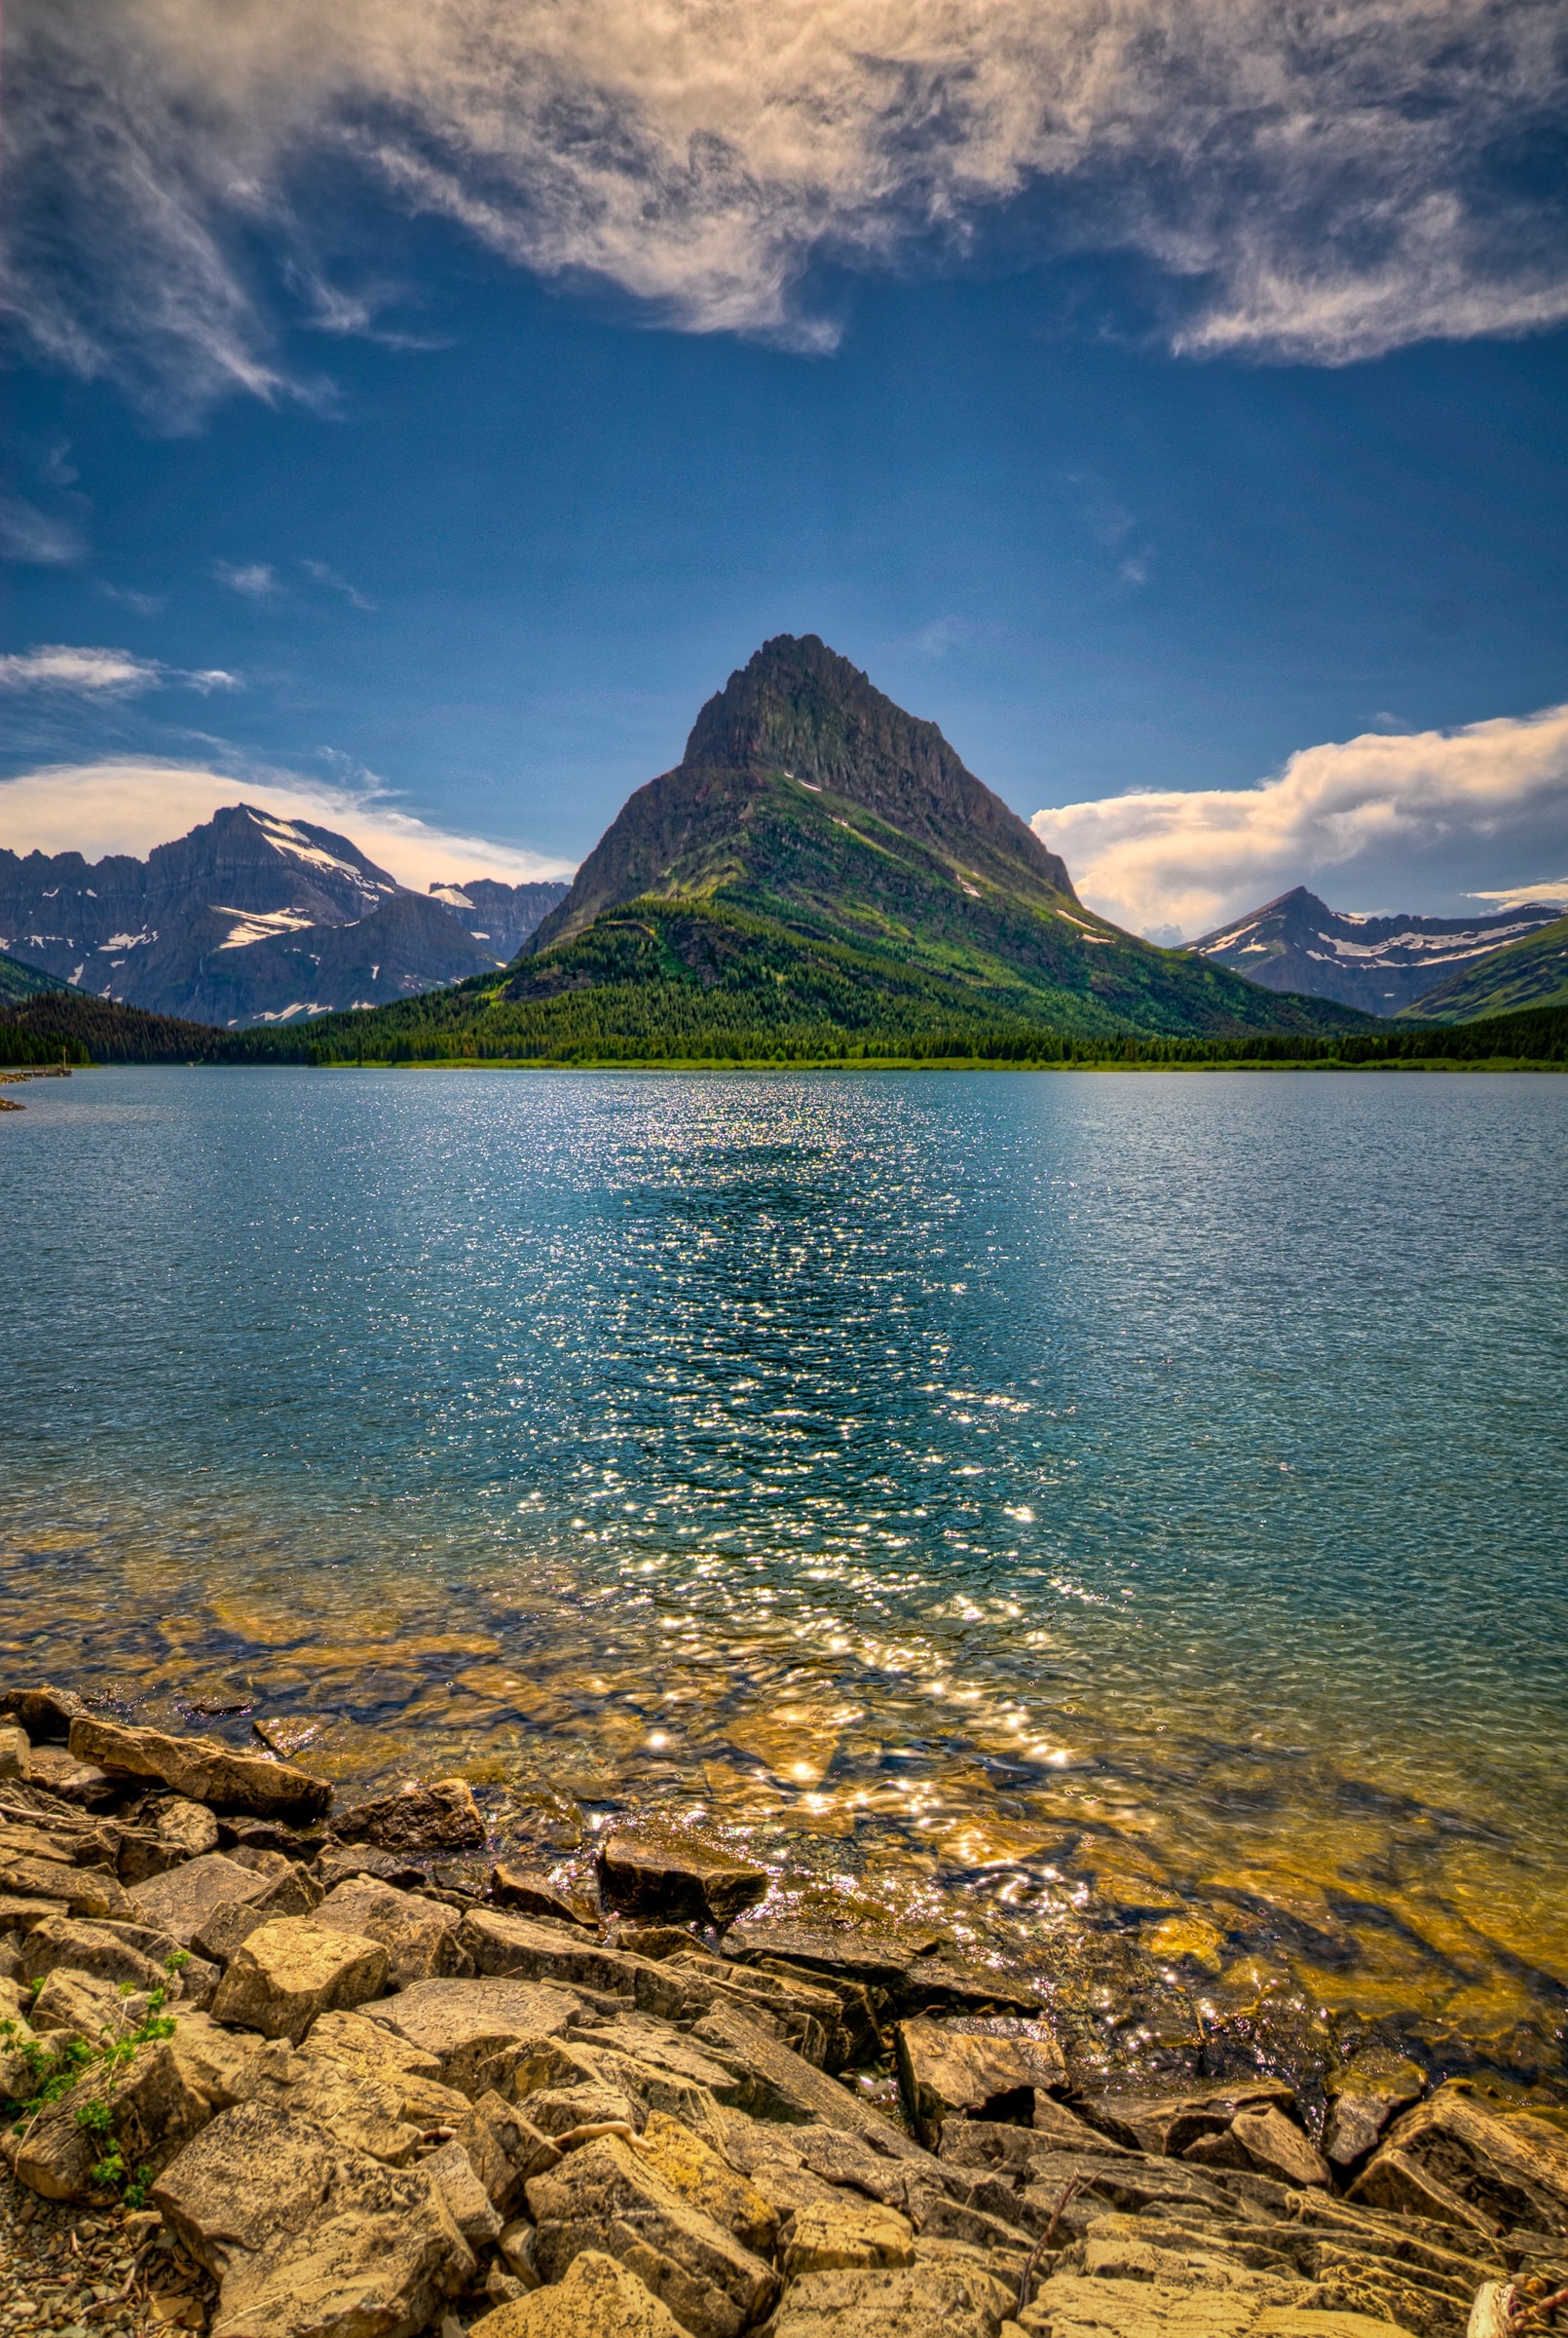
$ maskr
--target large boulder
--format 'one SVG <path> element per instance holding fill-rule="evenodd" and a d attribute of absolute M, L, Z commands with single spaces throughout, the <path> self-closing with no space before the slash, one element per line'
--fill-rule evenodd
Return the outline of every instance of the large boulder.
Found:
<path fill-rule="evenodd" d="M 299 2044 L 317 2016 L 333 2008 L 352 2008 L 378 1997 L 387 1986 L 388 1955 L 380 1943 L 297 1916 L 268 1923 L 249 1936 L 238 1950 L 214 1995 L 211 2008 L 214 2018 Z"/>
<path fill-rule="evenodd" d="M 679 1829 L 616 1832 L 602 1844 L 597 1861 L 603 1895 L 613 1906 L 634 1917 L 677 1923 L 699 1922 L 721 1932 L 766 1895 L 771 1880 L 766 1871 Z"/>
<path fill-rule="evenodd" d="M 794 2218 L 783 2259 L 785 2274 L 793 2279 L 811 2273 L 848 2269 L 868 2269 L 908 2266 L 915 2262 L 912 2223 L 900 2211 L 880 2204 L 842 2198 L 831 2204 L 803 2209 Z"/>
<path fill-rule="evenodd" d="M 450 1977 L 472 1969 L 459 1940 L 460 1912 L 443 1903 L 419 1898 L 367 1876 L 340 1882 L 322 1901 L 317 1912 L 317 1921 L 380 1942 L 388 1953 L 390 1987 L 399 1991 L 423 1980 Z"/>
<path fill-rule="evenodd" d="M 177 1794 L 216 1810 L 285 1819 L 315 1819 L 331 1806 L 332 1787 L 289 1765 L 234 1752 L 215 1739 L 173 1737 L 150 1729 L 131 1728 L 80 1713 L 70 1721 L 69 1752 L 76 1760 L 95 1765 L 112 1774 L 160 1781 Z"/>
<path fill-rule="evenodd" d="M 192 1937 L 192 1945 L 200 1954 L 221 1968 L 229 1964 L 246 1939 L 265 1924 L 286 1917 L 313 1914 L 320 1908 L 322 1898 L 321 1886 L 302 1864 L 284 1864 L 280 1871 L 259 1870 L 258 1878 L 264 1888 L 254 1898 L 227 1900 L 205 1918 Z"/>
<path fill-rule="evenodd" d="M 681 2121 L 655 2109 L 648 2114 L 639 2141 L 640 2154 L 688 2204 L 711 2218 L 749 2249 L 764 2256 L 769 2253 L 777 2237 L 779 2217 L 756 2185 Z"/>
<path fill-rule="evenodd" d="M 585 2145 L 527 2187 L 529 2206 L 538 2226 L 536 2260 L 545 2281 L 558 2281 L 582 2249 L 595 2249 L 619 2259 L 660 2299 L 693 2338 L 734 2338 L 763 2317 L 777 2296 L 778 2282 L 770 2268 L 709 2216 L 695 2207 L 627 2139 L 611 2133 Z"/>
<path fill-rule="evenodd" d="M 106 2078 L 101 2070 L 93 2070 L 27 2128 L 16 2150 L 13 2169 L 19 2181 L 47 2200 L 94 2201 L 114 2198 L 113 2180 L 98 2171 L 117 2148 L 126 2172 L 160 2168 L 175 2156 L 214 2114 L 211 2100 L 196 2083 L 190 2068 L 168 2040 L 142 2046 L 126 2068 Z M 91 2125 L 78 2116 L 87 2110 L 94 2114 Z"/>
<path fill-rule="evenodd" d="M 0 1895 L 49 1899 L 58 1902 L 63 1912 L 79 1918 L 133 1917 L 136 1911 L 113 1869 L 105 1866 L 85 1867 L 54 1857 L 31 1856 L 0 1847 Z"/>
<path fill-rule="evenodd" d="M 598 2250 L 584 2249 L 575 2258 L 560 2281 L 484 2317 L 485 2338 L 686 2338 L 680 2323 L 637 2276 L 617 2260 Z"/>
<path fill-rule="evenodd" d="M 283 2102 L 252 2100 L 217 2116 L 164 2172 L 150 2197 L 190 2253 L 221 2285 L 213 2338 L 412 2338 L 471 2277 L 476 2266 L 439 2189 L 421 2168 L 389 2168 Z"/>
<path fill-rule="evenodd" d="M 680 1983 L 671 1980 L 658 1963 L 630 1956 L 601 1945 L 578 1929 L 503 1910 L 476 1908 L 465 1914 L 459 1938 L 479 1975 L 552 1982 L 634 2000 L 650 2010 L 673 2015 L 684 2009 L 685 1993 Z"/>
<path fill-rule="evenodd" d="M 933 2150 L 940 2141 L 944 2121 L 953 2114 L 1024 2124 L 1032 2122 L 1035 2093 L 1065 2085 L 1067 2074 L 1062 2052 L 1043 2024 L 1032 2024 L 1032 2034 L 997 2034 L 973 2021 L 941 2022 L 917 2017 L 897 2024 L 895 2035 L 897 2064 L 906 2106 L 922 2140 Z"/>
<path fill-rule="evenodd" d="M 60 1913 L 33 1923 L 19 1953 L 21 1977 L 28 1981 L 41 1980 L 59 1966 L 135 1991 L 146 1991 L 162 1985 L 178 1994 L 179 1984 L 171 1982 L 161 1962 L 108 1924 L 74 1920 Z"/>
<path fill-rule="evenodd" d="M 424 1786 L 411 1781 L 393 1793 L 368 1799 L 336 1816 L 333 1831 L 344 1842 L 366 1841 L 382 1849 L 429 1852 L 473 1849 L 484 1845 L 486 1828 L 469 1787 L 463 1779 L 450 1779 Z"/>
<path fill-rule="evenodd" d="M 561 2036 L 580 2010 L 578 2000 L 562 1991 L 525 1982 L 490 1980 L 422 1981 L 365 2010 L 365 2020 L 389 2029 L 435 2060 L 442 2084 L 473 2099 L 492 2089 L 504 2093 L 531 2039 Z"/>

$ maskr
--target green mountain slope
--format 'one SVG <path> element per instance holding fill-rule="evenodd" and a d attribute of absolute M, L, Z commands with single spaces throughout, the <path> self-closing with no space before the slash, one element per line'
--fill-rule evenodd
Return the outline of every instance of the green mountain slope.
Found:
<path fill-rule="evenodd" d="M 1462 969 L 1401 1010 L 1399 1019 L 1426 1024 L 1466 1022 L 1528 1007 L 1568 1004 L 1568 918 L 1564 918 L 1490 954 L 1469 968 Z"/>
<path fill-rule="evenodd" d="M 1225 969 L 1133 938 L 1078 903 L 1064 864 L 963 765 L 936 727 L 904 713 L 815 636 L 770 640 L 699 713 L 681 764 L 635 793 L 583 866 L 567 899 L 540 925 L 502 995 L 509 1004 L 543 1009 L 573 994 L 656 983 L 680 1025 L 727 1022 L 740 993 L 748 1023 L 778 1034 L 825 1017 L 838 1030 L 1031 1024 L 1084 1035 L 1346 1029 L 1363 1019 L 1328 1002 L 1265 993 Z M 618 1033 L 628 1001 L 605 998 L 598 1010 L 577 1004 L 574 1026 Z"/>
<path fill-rule="evenodd" d="M 47 992 L 63 990 L 68 987 L 60 978 L 24 964 L 0 953 L 0 1004 L 10 1005 Z"/>

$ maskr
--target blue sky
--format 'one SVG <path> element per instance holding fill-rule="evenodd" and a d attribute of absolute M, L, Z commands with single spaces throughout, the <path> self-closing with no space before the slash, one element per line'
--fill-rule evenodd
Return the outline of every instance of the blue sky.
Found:
<path fill-rule="evenodd" d="M 1260 14 L 1227 16 L 1203 121 L 1180 120 L 1125 59 L 1109 129 L 1058 160 L 1043 132 L 1066 69 L 1028 11 L 952 0 L 952 55 L 992 94 L 966 129 L 926 103 L 914 126 L 822 102 L 837 67 L 810 53 L 863 7 L 798 0 L 795 80 L 693 12 L 674 127 L 643 94 L 645 30 L 609 1 L 571 12 L 580 49 L 552 64 L 608 115 L 586 188 L 570 133 L 523 89 L 534 10 L 480 0 L 491 44 L 481 100 L 439 44 L 412 118 L 406 92 L 428 31 L 382 0 L 382 49 L 347 101 L 325 64 L 249 50 L 243 200 L 215 157 L 232 91 L 208 0 L 134 5 L 139 113 L 104 67 L 102 119 L 130 161 L 93 176 L 51 137 L 47 97 L 70 64 L 74 8 L 20 17 L 10 361 L 4 381 L 2 844 L 60 843 L 82 771 L 118 772 L 125 840 L 152 843 L 162 806 L 196 802 L 157 772 L 213 773 L 212 803 L 289 782 L 348 808 L 392 811 L 564 866 L 584 854 L 631 788 L 676 760 L 697 705 L 769 632 L 816 630 L 948 736 L 1023 814 L 1143 794 L 1253 790 L 1306 750 L 1392 738 L 1349 849 L 1300 826 L 1247 847 L 1208 884 L 1101 871 L 1104 905 L 1163 936 L 1306 878 L 1345 908 L 1435 907 L 1568 879 L 1568 769 L 1556 730 L 1512 728 L 1568 698 L 1568 274 L 1551 160 L 1564 112 L 1521 5 L 1513 53 L 1459 74 L 1440 144 L 1409 130 L 1417 96 L 1459 69 L 1414 40 L 1420 11 L 1365 7 L 1359 50 L 1289 62 L 1289 97 L 1330 146 L 1311 183 L 1280 163 L 1229 76 L 1282 68 Z M 671 139 L 689 164 L 700 132 L 730 159 L 668 191 Z M 162 207 L 115 262 L 114 237 L 151 176 Z M 30 663 L 39 648 L 126 653 L 114 670 Z M 1110 131 L 1131 117 L 1143 143 L 1132 165 Z M 721 64 L 722 104 L 705 125 L 706 73 Z M 113 839 L 84 811 L 84 848 Z M 783 100 L 801 117 L 776 153 Z"/>

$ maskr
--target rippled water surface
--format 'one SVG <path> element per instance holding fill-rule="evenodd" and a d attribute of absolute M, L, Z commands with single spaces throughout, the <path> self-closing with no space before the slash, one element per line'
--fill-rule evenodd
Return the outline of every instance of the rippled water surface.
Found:
<path fill-rule="evenodd" d="M 568 1863 L 605 1811 L 668 1800 L 733 1830 L 780 1872 L 778 1904 L 921 1913 L 973 1951 L 1030 1957 L 1086 1927 L 1138 1949 L 1169 2022 L 1385 2016 L 1438 2055 L 1466 2047 L 1528 2076 L 1556 2054 L 1568 1975 L 1564 1154 L 1568 1079 L 1333 1075 L 695 1076 L 103 1070 L 14 1090 L 28 1108 L 0 1121 L 6 1250 L 0 1626 L 6 1671 L 78 1678 L 177 1727 L 205 1709 L 236 1740 L 269 1715 L 319 1722 L 310 1760 L 342 1778 L 465 1770 L 507 1832 Z"/>

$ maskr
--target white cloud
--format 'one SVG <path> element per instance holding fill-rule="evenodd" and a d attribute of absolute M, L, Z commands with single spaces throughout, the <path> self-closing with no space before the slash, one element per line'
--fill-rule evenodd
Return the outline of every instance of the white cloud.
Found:
<path fill-rule="evenodd" d="M 1502 902 L 1560 897 L 1551 882 L 1531 883 L 1529 871 L 1559 867 L 1568 824 L 1568 708 L 1565 704 L 1523 719 L 1502 718 L 1456 730 L 1391 736 L 1377 733 L 1300 750 L 1277 776 L 1248 789 L 1136 793 L 1038 811 L 1031 824 L 1044 843 L 1064 857 L 1084 902 L 1125 925 L 1159 939 L 1191 938 L 1303 883 L 1341 908 L 1435 910 L 1479 897 Z M 1501 890 L 1478 894 L 1476 884 L 1490 879 Z"/>
<path fill-rule="evenodd" d="M 218 581 L 242 596 L 257 600 L 271 599 L 280 589 L 275 572 L 270 565 L 259 562 L 237 564 L 220 559 L 213 562 L 213 573 Z"/>
<path fill-rule="evenodd" d="M 240 677 L 221 669 L 186 670 L 139 658 L 123 649 L 57 644 L 39 645 L 24 653 L 0 656 L 0 690 L 42 689 L 95 695 L 127 695 L 157 687 L 181 686 L 204 692 L 243 687 Z"/>
<path fill-rule="evenodd" d="M 241 776 L 169 761 L 125 759 L 41 769 L 0 782 L 0 845 L 18 852 L 78 850 L 91 860 L 117 851 L 143 857 L 154 845 L 172 840 L 211 817 L 215 811 L 243 800 L 289 818 L 303 818 L 344 834 L 400 882 L 422 891 L 431 884 L 489 876 L 510 883 L 571 876 L 570 862 L 451 832 L 422 821 L 372 792 L 326 786 L 286 771 L 248 771 Z"/>
<path fill-rule="evenodd" d="M 193 407 L 226 388 L 276 397 L 283 387 L 246 256 L 260 229 L 337 325 L 358 330 L 355 296 L 330 297 L 321 210 L 297 195 L 302 165 L 350 160 L 409 209 L 443 215 L 508 259 L 551 278 L 607 280 L 690 329 L 760 332 L 829 347 L 836 327 L 803 299 L 802 275 L 815 257 L 877 267 L 933 232 L 959 248 L 987 210 L 1044 181 L 1058 245 L 1139 250 L 1188 290 L 1171 329 L 1177 347 L 1339 362 L 1423 338 L 1529 330 L 1568 315 L 1564 221 L 1516 160 L 1560 124 L 1564 75 L 1554 0 L 56 0 L 18 12 L 7 61 L 13 298 L 42 346 L 82 372 L 122 371 Z"/>
<path fill-rule="evenodd" d="M 1503 909 L 1516 908 L 1533 902 L 1561 903 L 1568 909 L 1568 878 L 1523 886 L 1507 887 L 1499 890 L 1477 891 L 1471 897 L 1489 902 Z"/>

